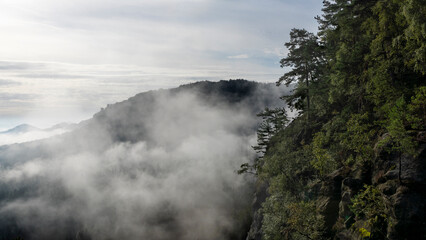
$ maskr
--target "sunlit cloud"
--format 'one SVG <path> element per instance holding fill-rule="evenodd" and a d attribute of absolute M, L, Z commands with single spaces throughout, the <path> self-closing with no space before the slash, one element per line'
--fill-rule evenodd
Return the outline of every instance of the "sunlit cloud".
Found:
<path fill-rule="evenodd" d="M 56 117 L 38 121 L 46 126 L 59 121 L 78 121 L 89 117 L 106 104 L 123 100 L 139 92 L 159 88 L 168 88 L 195 81 L 240 78 L 273 83 L 282 73 L 278 63 L 285 53 L 283 44 L 288 38 L 288 33 L 292 27 L 303 27 L 315 32 L 316 22 L 312 17 L 320 12 L 321 1 L 252 1 L 171 0 L 149 1 L 126 0 L 122 1 L 78 0 L 74 1 L 42 0 L 38 1 L 20 0 L 6 0 L 0 2 L 0 31 L 4 33 L 0 39 L 0 80 L 0 96 L 6 93 L 23 94 L 36 93 L 39 97 L 33 100 L 31 109 L 22 105 L 5 101 L 0 108 L 0 113 L 3 117 L 0 128 L 16 126 L 15 119 L 34 121 L 37 114 L 55 111 L 64 112 Z M 6 118 L 10 119 L 10 124 L 4 123 Z"/>
<path fill-rule="evenodd" d="M 241 54 L 239 55 L 229 56 L 226 58 L 233 59 L 245 59 L 249 58 L 249 55 L 247 54 Z"/>

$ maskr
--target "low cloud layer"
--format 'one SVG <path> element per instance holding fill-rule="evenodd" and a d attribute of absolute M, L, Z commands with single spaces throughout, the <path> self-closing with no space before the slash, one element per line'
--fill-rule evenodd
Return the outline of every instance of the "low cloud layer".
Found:
<path fill-rule="evenodd" d="M 62 134 L 70 131 L 73 129 L 73 125 L 63 125 L 61 126 L 57 126 L 52 128 L 44 129 L 39 129 L 35 128 L 23 131 L 13 131 L 14 129 L 6 131 L 0 132 L 0 146 L 4 145 L 8 145 L 18 143 L 22 143 L 42 139 L 48 138 L 53 136 Z"/>
<path fill-rule="evenodd" d="M 0 148 L 0 227 L 1 234 L 20 234 L 29 239 L 109 239 L 236 239 L 242 236 L 234 235 L 243 229 L 243 223 L 247 220 L 250 203 L 250 180 L 234 172 L 241 164 L 252 160 L 254 156 L 250 146 L 254 144 L 257 120 L 254 114 L 263 103 L 271 104 L 277 95 L 264 96 L 261 87 L 242 95 L 228 94 L 222 99 L 213 93 L 203 94 L 193 94 L 193 89 L 182 91 L 162 91 L 146 93 L 124 102 L 110 106 L 72 133 L 42 141 Z"/>

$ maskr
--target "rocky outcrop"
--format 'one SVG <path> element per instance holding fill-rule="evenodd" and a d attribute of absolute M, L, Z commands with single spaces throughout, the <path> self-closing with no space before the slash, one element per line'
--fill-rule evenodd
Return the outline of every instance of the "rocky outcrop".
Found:
<path fill-rule="evenodd" d="M 391 170 L 386 173 L 386 182 L 379 185 L 383 190 L 383 194 L 387 195 L 390 203 L 391 211 L 394 221 L 388 228 L 388 235 L 389 239 L 426 239 L 426 160 L 426 145 L 424 142 L 419 148 L 419 154 L 417 157 L 401 156 L 401 170 L 399 171 Z"/>
<path fill-rule="evenodd" d="M 319 197 L 317 201 L 317 208 L 319 216 L 323 221 L 325 225 L 326 229 L 326 235 L 330 236 L 333 235 L 333 226 L 338 219 L 339 209 L 339 203 L 341 199 L 341 186 L 343 179 L 343 177 L 345 170 L 341 169 L 336 171 L 331 174 L 323 181 L 321 185 Z"/>
<path fill-rule="evenodd" d="M 383 237 L 391 240 L 404 239 L 426 239 L 426 160 L 426 144 L 421 142 L 418 148 L 418 155 L 414 157 L 406 155 L 400 155 L 379 150 L 373 166 L 361 168 L 361 172 L 352 171 L 346 172 L 339 170 L 332 174 L 334 179 L 345 177 L 341 183 L 341 192 L 339 199 L 338 217 L 336 222 L 325 221 L 329 229 L 334 229 L 336 233 L 334 239 L 359 239 L 360 234 L 356 230 L 361 227 L 370 230 L 364 219 L 360 218 L 357 219 L 349 207 L 352 203 L 352 198 L 363 189 L 363 184 L 372 184 L 380 192 L 386 211 L 386 217 L 387 227 L 386 232 L 383 233 Z M 332 209 L 329 211 L 324 211 L 319 208 L 319 213 L 326 217 L 332 215 Z M 328 199 L 336 199 L 335 193 L 328 191 Z M 364 178 L 361 176 L 369 176 L 369 178 Z M 331 205 L 332 201 L 327 202 Z M 323 201 L 320 197 L 320 203 Z"/>
<path fill-rule="evenodd" d="M 316 196 L 317 219 L 324 225 L 321 235 L 318 239 L 332 239 L 351 240 L 362 239 L 361 230 L 367 235 L 371 233 L 370 239 L 387 239 L 391 240 L 426 239 L 426 144 L 425 137 L 418 137 L 417 152 L 415 156 L 403 154 L 393 151 L 391 145 L 375 146 L 375 159 L 356 164 L 350 167 L 344 167 L 337 170 L 322 179 L 318 179 L 308 186 L 311 196 Z M 355 215 L 352 203 L 358 194 L 368 192 L 365 186 L 372 186 L 376 195 L 373 200 L 366 198 L 374 208 L 374 201 L 378 201 L 377 205 L 380 212 L 379 220 L 373 220 L 359 213 Z M 258 188 L 254 203 L 254 215 L 252 225 L 247 240 L 262 240 L 261 228 L 263 219 L 261 205 L 267 196 L 267 185 Z M 426 136 L 421 132 L 418 136 Z M 378 215 L 373 214 L 373 218 Z"/>
<path fill-rule="evenodd" d="M 267 182 L 258 181 L 258 183 L 254 197 L 252 206 L 253 212 L 253 219 L 246 240 L 261 240 L 262 238 L 262 225 L 263 217 L 262 208 L 262 203 L 266 200 L 267 196 L 267 190 L 268 186 Z"/>

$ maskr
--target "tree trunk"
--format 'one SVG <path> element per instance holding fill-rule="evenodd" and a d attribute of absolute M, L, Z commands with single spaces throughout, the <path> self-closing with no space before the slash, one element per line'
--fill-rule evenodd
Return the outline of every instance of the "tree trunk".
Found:
<path fill-rule="evenodd" d="M 399 156 L 399 167 L 398 178 L 401 185 L 402 185 L 402 180 L 401 176 L 402 172 L 402 153 L 400 153 Z"/>
<path fill-rule="evenodd" d="M 306 88 L 307 100 L 307 107 L 306 111 L 307 115 L 307 120 L 309 123 L 309 118 L 310 104 L 309 87 L 309 82 L 310 72 L 308 70 L 308 64 L 306 60 L 305 63 L 306 79 L 306 86 L 307 90 Z"/>

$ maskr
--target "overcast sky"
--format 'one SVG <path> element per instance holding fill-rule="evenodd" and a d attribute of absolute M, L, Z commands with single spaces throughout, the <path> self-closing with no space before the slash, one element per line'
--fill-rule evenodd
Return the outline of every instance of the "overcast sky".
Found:
<path fill-rule="evenodd" d="M 287 53 L 283 45 L 289 39 L 288 35 L 291 28 L 305 28 L 310 31 L 316 31 L 317 26 L 314 16 L 319 15 L 322 1 L 314 0 L 144 0 L 0 0 L 0 130 L 24 123 L 45 127 L 61 122 L 77 122 L 89 118 L 106 104 L 124 100 L 139 92 L 155 89 L 175 87 L 181 84 L 203 80 L 214 80 L 241 78 L 265 82 L 275 82 L 284 71 L 279 66 L 279 60 Z"/>

